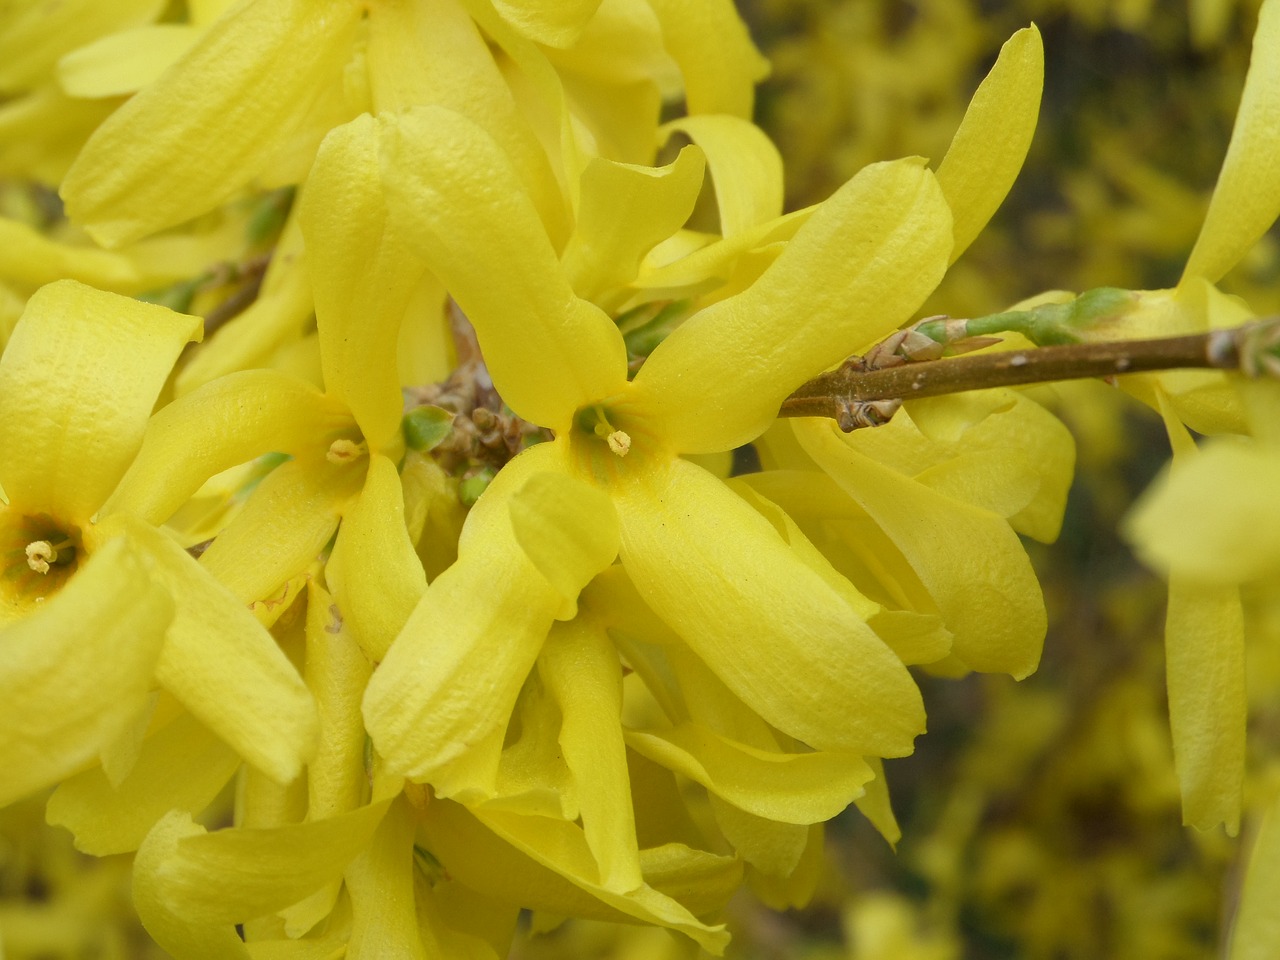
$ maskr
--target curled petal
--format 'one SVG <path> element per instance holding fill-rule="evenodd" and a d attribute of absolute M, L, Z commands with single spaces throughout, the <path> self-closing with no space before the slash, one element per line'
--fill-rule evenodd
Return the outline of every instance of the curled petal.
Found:
<path fill-rule="evenodd" d="M 796 387 L 899 325 L 919 306 L 944 275 L 951 247 L 951 215 L 935 178 L 917 158 L 867 166 L 817 209 L 768 269 L 744 292 L 711 305 L 684 322 L 651 354 L 633 384 L 676 449 L 684 454 L 728 450 L 755 438 L 766 428 L 784 398 Z"/>
<path fill-rule="evenodd" d="M 620 331 L 600 309 L 576 296 L 561 268 L 546 231 L 503 149 L 478 126 L 459 114 L 437 107 L 424 107 L 386 121 L 385 180 L 388 194 L 432 271 L 440 278 L 474 324 L 486 363 L 504 400 L 525 419 L 561 430 L 580 406 L 614 395 L 625 386 L 625 349 Z"/>
<path fill-rule="evenodd" d="M 85 522 L 103 504 L 140 448 L 148 419 L 177 356 L 187 342 L 200 336 L 201 320 L 66 280 L 43 286 L 30 300 L 0 359 L 0 451 L 0 483 L 16 510 L 30 506 L 68 522 Z"/>

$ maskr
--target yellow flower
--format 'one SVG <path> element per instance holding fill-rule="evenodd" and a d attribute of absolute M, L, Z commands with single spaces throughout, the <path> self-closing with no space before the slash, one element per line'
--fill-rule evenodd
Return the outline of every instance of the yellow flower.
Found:
<path fill-rule="evenodd" d="M 245 608 L 169 538 L 136 518 L 104 505 L 139 450 L 148 417 L 180 349 L 200 332 L 198 320 L 62 280 L 34 294 L 0 361 L 0 401 L 6 413 L 0 425 L 0 478 L 7 501 L 0 509 L 0 554 L 4 565 L 0 589 L 1 645 L 5 649 L 0 706 L 4 730 L 0 803 L 56 782 L 101 756 L 108 774 L 117 780 L 129 771 L 132 747 L 146 727 L 152 677 L 251 762 L 281 781 L 294 777 L 314 744 L 315 707 L 292 666 Z"/>
<path fill-rule="evenodd" d="M 669 53 L 681 67 L 691 108 L 750 115 L 752 86 L 764 67 L 728 0 L 700 4 L 696 15 L 669 0 L 631 0 L 543 3 L 501 2 L 496 10 L 455 0 L 363 2 L 359 0 L 256 0 L 230 8 L 159 81 L 144 88 L 98 128 L 64 180 L 63 191 L 69 215 L 109 247 L 179 223 L 216 206 L 247 186 L 273 186 L 303 181 L 320 141 L 328 131 L 366 110 L 401 109 L 417 103 L 440 103 L 465 112 L 487 128 L 515 160 L 527 188 L 551 225 L 563 223 L 563 203 L 556 174 L 535 132 L 530 95 L 559 122 L 561 110 L 581 100 L 590 106 L 573 108 L 585 140 L 643 151 L 647 161 L 660 104 L 656 81 Z M 509 64 L 519 77 L 512 89 L 504 73 Z"/>
<path fill-rule="evenodd" d="M 677 454 L 723 451 L 753 439 L 770 423 L 782 398 L 804 380 L 901 322 L 934 286 L 951 253 L 951 217 L 933 176 L 916 160 L 869 167 L 818 210 L 753 286 L 686 319 L 628 382 L 623 338 L 604 312 L 574 294 L 530 202 L 499 148 L 470 121 L 431 107 L 388 121 L 387 183 L 428 263 L 472 319 L 496 387 L 518 415 L 556 430 L 556 441 L 533 448 L 504 470 L 485 498 L 513 497 L 508 518 L 492 509 L 483 528 L 474 512 L 460 544 L 458 563 L 434 582 L 370 683 L 365 716 L 377 746 L 394 769 L 422 779 L 504 723 L 554 617 L 572 618 L 578 590 L 618 554 L 642 596 L 729 687 L 774 726 L 816 747 L 880 755 L 904 754 L 923 725 L 919 695 L 902 665 L 834 589 L 796 556 L 770 523 L 721 482 Z M 553 536 L 535 519 L 542 513 L 569 525 Z M 547 598 L 548 581 L 562 596 Z"/>

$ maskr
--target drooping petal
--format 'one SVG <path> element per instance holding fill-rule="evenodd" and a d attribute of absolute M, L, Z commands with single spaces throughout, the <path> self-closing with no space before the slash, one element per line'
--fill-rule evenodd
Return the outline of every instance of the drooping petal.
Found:
<path fill-rule="evenodd" d="M 97 550 L 60 591 L 29 616 L 0 630 L 0 648 L 5 656 L 0 679 L 0 806 L 71 775 L 119 735 L 144 707 L 166 630 L 174 611 L 169 595 L 149 578 L 144 562 L 130 544 L 120 538 Z"/>
<path fill-rule="evenodd" d="M 755 47 L 733 4 L 727 0 L 708 0 L 692 5 L 675 0 L 648 0 L 662 27 L 664 44 L 681 69 L 684 79 L 685 100 L 690 114 L 728 114 L 746 119 L 752 118 L 754 103 L 754 85 L 768 74 L 769 64 Z"/>
<path fill-rule="evenodd" d="M 309 818 L 319 819 L 354 810 L 362 801 L 368 785 L 364 759 L 366 739 L 360 708 L 362 696 L 372 667 L 358 646 L 347 633 L 329 594 L 312 581 L 308 586 L 307 608 L 305 680 L 316 699 L 320 725 L 319 745 L 316 756 L 308 765 Z"/>
<path fill-rule="evenodd" d="M 257 485 L 243 509 L 200 556 L 200 564 L 241 603 L 249 606 L 277 595 L 283 585 L 315 561 L 336 530 L 344 508 L 359 492 L 363 463 L 336 466 L 314 456 L 306 459 L 293 460 L 278 467 Z"/>
<path fill-rule="evenodd" d="M 701 188 L 705 163 L 698 147 L 685 147 L 671 164 L 657 168 L 618 163 L 597 156 L 589 159 L 581 176 L 575 229 L 561 257 L 565 272 L 578 296 L 598 303 L 605 293 L 619 289 L 636 277 L 643 257 L 658 243 L 675 233 L 688 219 Z"/>
<path fill-rule="evenodd" d="M 182 347 L 200 334 L 201 320 L 66 280 L 47 285 L 32 296 L 0 359 L 0 452 L 0 483 L 14 508 L 51 514 L 67 522 L 84 522 L 102 505 L 140 448 L 148 417 Z"/>
<path fill-rule="evenodd" d="M 93 98 L 132 94 L 159 78 L 167 68 L 183 56 L 200 37 L 202 30 L 190 24 L 170 23 L 155 23 L 107 35 L 62 57 L 57 66 L 58 81 L 63 90 L 72 97 Z"/>
<path fill-rule="evenodd" d="M 769 522 L 717 480 L 687 461 L 675 460 L 663 477 L 621 489 L 617 501 L 622 533 L 622 561 L 642 597 L 740 698 L 777 728 L 820 749 L 894 756 L 908 754 L 925 723 L 920 695 L 904 666 L 854 613 L 845 600 L 793 554 Z"/>
<path fill-rule="evenodd" d="M 689 454 L 731 449 L 761 434 L 783 400 L 796 387 L 899 325 L 920 305 L 944 274 L 951 246 L 951 216 L 934 176 L 917 158 L 867 166 L 817 209 L 764 274 L 742 293 L 709 306 L 685 322 L 652 353 L 633 382 L 676 449 Z"/>
<path fill-rule="evenodd" d="M 1124 524 L 1126 535 L 1134 544 L 1145 563 L 1166 574 L 1173 571 L 1186 579 L 1208 584 L 1231 585 L 1275 575 L 1280 569 L 1280 517 L 1274 508 L 1275 491 L 1280 490 L 1280 447 L 1218 441 L 1164 475 L 1145 492 Z"/>
<path fill-rule="evenodd" d="M 419 933 L 415 908 L 414 849 L 415 818 L 413 809 L 403 795 L 391 803 L 366 848 L 350 863 L 345 872 L 346 888 L 351 898 L 352 924 L 345 956 L 355 960 L 380 960 L 385 957 L 400 960 L 426 960 L 426 955 Z"/>
<path fill-rule="evenodd" d="M 1239 590 L 1233 586 L 1213 586 L 1175 573 L 1170 579 L 1165 631 L 1166 675 L 1175 764 L 1181 786 L 1183 822 L 1205 831 L 1222 822 L 1233 837 L 1238 830 L 1245 772 L 1246 720 L 1244 625 Z"/>
<path fill-rule="evenodd" d="M 806 451 L 882 529 L 906 557 L 942 613 L 945 624 L 954 636 L 953 653 L 972 669 L 1008 673 L 1017 678 L 1028 676 L 1038 663 L 1047 624 L 1041 591 L 1026 552 L 1006 521 L 998 515 L 944 495 L 891 470 L 847 444 L 831 421 L 806 420 L 795 422 L 795 431 Z"/>
<path fill-rule="evenodd" d="M 234 923 L 257 918 L 292 905 L 327 882 L 340 876 L 354 858 L 369 844 L 391 801 L 384 800 L 336 817 L 270 828 L 230 828 L 207 833 L 202 830 L 180 838 L 157 872 L 160 898 L 173 913 L 191 922 L 203 924 Z"/>
<path fill-rule="evenodd" d="M 531 474 L 555 465 L 558 455 L 553 444 L 540 444 L 526 451 L 503 468 L 470 512 L 459 543 L 459 560 L 432 582 L 368 684 L 363 707 L 367 729 L 390 771 L 423 779 L 434 769 L 463 754 L 494 731 L 504 729 L 520 689 L 563 599 L 527 558 L 511 530 L 507 501 Z"/>
<path fill-rule="evenodd" d="M 980 233 L 1006 196 L 1023 164 L 1036 127 L 1043 83 L 1044 63 L 1043 47 L 1038 28 L 1033 24 L 1015 33 L 1002 47 L 995 65 L 976 91 L 937 172 L 937 180 L 952 211 L 954 243 L 949 260 L 954 263 Z"/>
<path fill-rule="evenodd" d="M 733 237 L 783 215 L 783 167 L 781 155 L 765 133 L 746 119 L 728 115 L 698 116 L 679 118 L 665 125 L 662 132 L 669 134 L 678 131 L 688 135 L 704 152 L 715 186 L 720 219 L 720 231 L 723 237 Z"/>
<path fill-rule="evenodd" d="M 340 72 L 348 56 L 360 6 L 340 0 L 262 0 L 241 5 L 211 25 L 199 43 L 157 82 L 134 96 L 94 133 L 65 178 L 62 189 L 68 215 L 104 245 L 113 246 L 185 221 L 220 204 L 264 168 L 281 146 L 329 75 Z"/>
<path fill-rule="evenodd" d="M 808 824 L 829 820 L 864 792 L 864 785 L 874 773 L 860 757 L 828 752 L 802 753 L 771 752 L 736 743 L 699 724 L 685 723 L 667 730 L 628 732 L 627 744 L 650 759 L 689 778 L 740 809 L 770 820 L 794 824 Z"/>
<path fill-rule="evenodd" d="M 600 882 L 606 887 L 621 894 L 639 887 L 642 879 L 621 723 L 622 703 L 622 677 L 619 656 L 600 625 L 581 618 L 552 628 L 538 662 L 539 672 L 559 705 L 563 718 L 558 740 L 573 779 L 586 841 L 599 867 Z"/>
<path fill-rule="evenodd" d="M 563 599 L 557 619 L 570 620 L 576 615 L 578 594 L 595 575 L 610 565 L 617 556 L 619 539 L 617 515 L 610 497 L 599 488 L 568 474 L 548 472 L 533 474 L 511 498 L 509 506 L 512 532 L 517 543 L 537 569 L 560 593 Z"/>
<path fill-rule="evenodd" d="M 64 782 L 51 796 L 47 808 L 47 822 L 72 831 L 77 849 L 99 857 L 136 850 L 152 827 L 171 809 L 196 815 L 211 803 L 242 762 L 237 754 L 190 714 L 183 712 L 146 739 L 131 773 L 115 788 L 101 770 L 88 770 Z"/>
<path fill-rule="evenodd" d="M 1252 57 L 1227 153 L 1198 239 L 1188 259 L 1180 284 L 1199 276 L 1214 284 L 1237 264 L 1280 215 L 1280 3 L 1270 0 L 1260 8 L 1253 42 Z"/>
<path fill-rule="evenodd" d="M 398 456 L 403 444 L 399 428 L 403 405 L 397 374 L 397 348 L 400 326 L 425 266 L 409 250 L 408 241 L 388 218 L 381 183 L 378 124 L 366 114 L 332 131 L 322 144 L 301 197 L 299 217 L 307 246 L 307 260 L 314 296 L 326 390 L 345 399 L 372 450 Z M 350 256 L 353 249 L 361 252 L 357 259 Z"/>
<path fill-rule="evenodd" d="M 133 865 L 133 902 L 143 926 L 154 940 L 176 960 L 251 960 L 251 956 L 232 923 L 194 923 L 175 915 L 166 897 L 164 874 L 167 866 L 178 857 L 179 845 L 183 839 L 204 834 L 204 828 L 193 822 L 189 813 L 175 809 L 157 823 L 140 847 Z"/>
<path fill-rule="evenodd" d="M 1269 805 L 1253 843 L 1238 909 L 1232 929 L 1229 960 L 1267 960 L 1280 952 L 1280 914 L 1274 907 L 1280 899 L 1280 797 Z"/>
<path fill-rule="evenodd" d="M 378 454 L 372 456 L 363 491 L 345 513 L 331 558 L 326 566 L 326 577 L 338 598 L 347 628 L 373 663 L 381 660 L 427 588 L 427 580 L 406 528 L 403 490 L 393 462 Z"/>
<path fill-rule="evenodd" d="M 431 270 L 441 279 L 473 323 L 494 384 L 508 405 L 525 419 L 560 430 L 568 427 L 575 410 L 587 403 L 613 395 L 625 386 L 625 347 L 619 330 L 599 308 L 577 297 L 565 277 L 541 222 L 501 148 L 470 120 L 442 108 L 426 107 L 387 120 L 384 178 L 393 209 L 400 213 Z"/>
<path fill-rule="evenodd" d="M 233 374 L 209 384 L 165 406 L 146 425 L 141 446 L 127 473 L 100 512 L 103 517 L 124 512 L 157 524 L 166 521 L 210 477 L 269 452 L 291 454 L 327 448 L 329 436 L 351 426 L 350 416 L 343 404 L 295 377 L 268 370 L 255 370 Z"/>
<path fill-rule="evenodd" d="M 153 576 L 175 599 L 176 611 L 156 668 L 156 680 L 249 762 L 281 784 L 291 781 L 315 750 L 317 722 L 315 702 L 297 672 L 268 632 L 234 596 L 163 532 L 123 517 L 120 523 L 147 553 L 154 564 Z"/>

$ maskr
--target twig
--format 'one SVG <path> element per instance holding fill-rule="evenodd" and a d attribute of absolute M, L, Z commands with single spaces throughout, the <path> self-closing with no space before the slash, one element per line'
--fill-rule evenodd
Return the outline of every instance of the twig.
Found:
<path fill-rule="evenodd" d="M 864 358 L 852 358 L 838 369 L 807 382 L 784 401 L 778 414 L 783 417 L 828 417 L 836 420 L 844 431 L 886 422 L 903 401 L 986 388 L 1186 368 L 1207 368 L 1280 376 L 1280 319 L 1272 318 L 1235 328 L 1173 338 L 1071 344 L 921 361 L 880 369 L 868 369 Z"/>

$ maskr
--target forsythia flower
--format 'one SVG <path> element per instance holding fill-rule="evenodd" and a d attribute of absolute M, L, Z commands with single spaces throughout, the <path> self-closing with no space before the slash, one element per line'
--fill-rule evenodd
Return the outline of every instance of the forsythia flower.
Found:
<path fill-rule="evenodd" d="M 100 755 L 111 777 L 123 778 L 148 719 L 148 694 L 155 679 L 250 761 L 281 781 L 294 777 L 314 745 L 315 706 L 294 670 L 266 633 L 227 591 L 165 535 L 110 504 L 110 498 L 137 452 L 149 415 L 178 353 L 200 331 L 197 320 L 61 280 L 34 295 L 0 361 L 0 444 L 7 452 L 0 469 L 6 502 L 0 510 L 4 666 L 0 674 L 4 735 L 0 800 L 7 801 L 68 776 Z"/>

